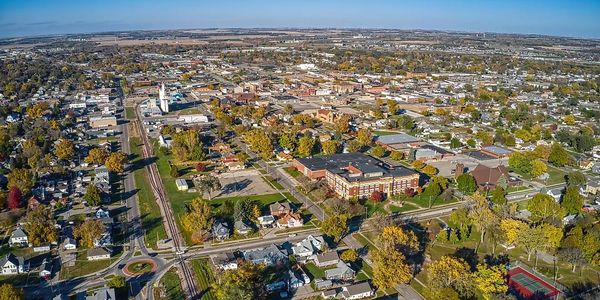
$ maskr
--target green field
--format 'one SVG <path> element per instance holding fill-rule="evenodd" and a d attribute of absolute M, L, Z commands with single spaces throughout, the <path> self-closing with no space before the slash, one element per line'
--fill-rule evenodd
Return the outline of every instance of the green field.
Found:
<path fill-rule="evenodd" d="M 119 259 L 120 253 L 113 253 L 111 259 L 92 261 L 87 260 L 87 249 L 83 249 L 78 251 L 75 265 L 70 267 L 63 266 L 60 272 L 60 279 L 68 279 L 82 276 L 100 271 L 108 267 L 113 263 Z"/>
<path fill-rule="evenodd" d="M 196 259 L 190 261 L 194 273 L 200 290 L 200 294 L 202 295 L 200 299 L 207 300 L 212 300 L 216 299 L 211 290 L 211 285 L 215 280 L 211 270 L 207 259 Z"/>
<path fill-rule="evenodd" d="M 164 274 L 160 281 L 160 287 L 164 287 L 164 297 L 161 297 L 161 293 L 160 288 L 155 289 L 155 298 L 158 299 L 170 300 L 172 299 L 181 300 L 186 299 L 181 286 L 181 281 L 178 275 L 175 270 L 175 268 L 171 268 L 168 272 Z"/>
<path fill-rule="evenodd" d="M 125 107 L 125 115 L 126 119 L 131 120 L 135 119 L 135 114 L 134 107 Z"/>
<path fill-rule="evenodd" d="M 140 139 L 136 137 L 132 137 L 130 140 L 130 146 L 132 154 L 136 155 L 136 159 L 131 163 L 134 167 L 134 175 L 136 186 L 138 190 L 137 194 L 142 224 L 144 231 L 146 244 L 151 247 L 155 247 L 158 240 L 167 238 L 166 232 L 163 225 L 161 213 L 157 203 L 156 202 L 149 183 L 146 172 L 142 165 L 143 161 L 141 157 Z"/>
<path fill-rule="evenodd" d="M 302 173 L 294 168 L 295 167 L 287 167 L 283 169 L 285 170 L 284 171 L 293 177 L 296 178 L 302 175 Z"/>
<path fill-rule="evenodd" d="M 404 212 L 411 211 L 419 208 L 409 203 L 405 203 L 402 207 L 391 205 L 389 207 L 390 212 L 394 213 L 399 212 Z"/>

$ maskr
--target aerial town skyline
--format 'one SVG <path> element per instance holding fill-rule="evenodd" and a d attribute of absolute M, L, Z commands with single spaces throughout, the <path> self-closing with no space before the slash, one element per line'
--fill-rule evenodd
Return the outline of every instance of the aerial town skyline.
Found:
<path fill-rule="evenodd" d="M 277 1 L 273 0 L 255 1 L 91 1 L 72 1 L 68 0 L 48 1 L 33 0 L 23 1 L 7 0 L 0 3 L 0 37 L 37 36 L 41 35 L 116 31 L 209 28 L 380 28 L 414 30 L 439 30 L 531 34 L 585 38 L 600 38 L 600 2 L 591 0 L 577 1 L 554 0 L 548 1 L 440 1 L 436 0 L 416 1 L 392 1 L 386 0 L 364 1 L 312 1 Z"/>

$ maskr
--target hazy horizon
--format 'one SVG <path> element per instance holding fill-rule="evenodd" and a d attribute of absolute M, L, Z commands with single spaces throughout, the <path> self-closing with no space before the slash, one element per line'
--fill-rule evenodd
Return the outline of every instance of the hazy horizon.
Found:
<path fill-rule="evenodd" d="M 411 2 L 379 0 L 365 1 L 318 1 L 314 0 L 281 2 L 272 0 L 225 1 L 221 2 L 189 1 L 150 1 L 133 0 L 122 3 L 114 0 L 98 1 L 77 1 L 61 0 L 53 1 L 27 0 L 23 1 L 7 0 L 0 3 L 0 34 L 2 38 L 119 31 L 150 30 L 169 30 L 207 28 L 299 28 L 316 29 L 333 28 L 366 29 L 429 30 L 471 32 L 487 32 L 511 34 L 533 34 L 580 38 L 600 39 L 600 1 L 572 1 L 554 0 L 541 2 L 537 1 L 451 1 L 431 0 Z"/>

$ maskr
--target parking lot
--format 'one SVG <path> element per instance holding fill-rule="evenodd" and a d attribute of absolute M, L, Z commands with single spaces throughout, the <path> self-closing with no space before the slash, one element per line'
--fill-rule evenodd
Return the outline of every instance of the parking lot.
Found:
<path fill-rule="evenodd" d="M 215 198 L 224 197 L 270 194 L 278 192 L 262 179 L 259 172 L 254 169 L 249 169 L 247 170 L 223 173 L 218 176 L 220 182 L 223 188 L 221 193 Z"/>

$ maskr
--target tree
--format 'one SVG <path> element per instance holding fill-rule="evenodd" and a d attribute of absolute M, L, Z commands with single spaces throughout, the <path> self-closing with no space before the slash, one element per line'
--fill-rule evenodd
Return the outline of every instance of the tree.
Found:
<path fill-rule="evenodd" d="M 545 240 L 544 249 L 553 249 L 558 248 L 563 237 L 563 231 L 561 227 L 558 227 L 547 223 L 543 223 L 538 225 L 543 233 Z"/>
<path fill-rule="evenodd" d="M 95 184 L 92 183 L 87 187 L 86 192 L 83 197 L 84 200 L 91 206 L 96 206 L 100 205 L 101 201 L 101 193 L 100 191 Z"/>
<path fill-rule="evenodd" d="M 463 146 L 459 139 L 457 138 L 452 138 L 450 142 L 450 147 L 453 149 L 457 149 Z"/>
<path fill-rule="evenodd" d="M 187 212 L 183 216 L 181 221 L 184 228 L 186 231 L 193 233 L 200 231 L 208 230 L 212 224 L 212 217 L 213 217 L 211 205 L 199 197 L 194 199 L 186 206 Z"/>
<path fill-rule="evenodd" d="M 24 292 L 21 288 L 17 288 L 11 284 L 7 283 L 3 283 L 5 284 L 0 285 L 0 299 L 7 300 L 24 300 L 25 298 Z"/>
<path fill-rule="evenodd" d="M 522 229 L 518 238 L 517 243 L 523 247 L 526 251 L 528 255 L 528 261 L 530 261 L 531 254 L 540 250 L 544 248 L 547 241 L 543 231 L 542 227 L 538 226 L 529 226 L 531 227 L 526 227 Z"/>
<path fill-rule="evenodd" d="M 281 134 L 278 141 L 280 146 L 287 150 L 294 151 L 296 147 L 296 137 L 294 133 L 288 132 L 284 132 L 286 133 Z"/>
<path fill-rule="evenodd" d="M 576 120 L 574 116 L 572 115 L 567 115 L 563 117 L 563 122 L 564 120 L 565 124 L 570 125 L 571 125 L 571 126 L 575 124 Z"/>
<path fill-rule="evenodd" d="M 477 190 L 477 184 L 474 177 L 470 174 L 465 173 L 458 176 L 456 180 L 458 189 L 463 193 L 469 195 L 473 193 Z"/>
<path fill-rule="evenodd" d="M 323 154 L 327 155 L 331 155 L 337 153 L 339 148 L 339 144 L 338 142 L 333 140 L 328 140 L 330 141 L 326 141 L 321 145 Z"/>
<path fill-rule="evenodd" d="M 580 250 L 582 249 L 576 248 L 571 247 L 569 248 L 564 248 L 559 250 L 557 254 L 560 259 L 564 261 L 569 262 L 572 266 L 572 272 L 575 272 L 576 268 L 578 265 L 582 265 L 586 262 L 584 253 Z"/>
<path fill-rule="evenodd" d="M 415 169 L 420 170 L 426 166 L 426 164 L 420 160 L 416 160 L 414 161 L 413 161 L 411 165 L 412 165 L 414 169 L 415 167 Z"/>
<path fill-rule="evenodd" d="M 378 236 L 378 241 L 381 245 L 381 249 L 385 251 L 401 251 L 404 255 L 409 255 L 417 251 L 420 247 L 419 242 L 416 235 L 411 231 L 407 231 L 398 226 L 393 225 L 384 227 L 382 231 Z"/>
<path fill-rule="evenodd" d="M 525 175 L 530 175 L 532 171 L 532 163 L 530 158 L 526 153 L 518 152 L 514 152 L 510 155 L 509 160 L 509 167 L 516 171 L 518 173 Z"/>
<path fill-rule="evenodd" d="M 125 277 L 120 275 L 114 275 L 110 280 L 108 284 L 109 287 L 114 288 L 121 288 L 125 287 L 126 283 Z"/>
<path fill-rule="evenodd" d="M 328 218 L 323 221 L 321 225 L 321 231 L 325 234 L 333 238 L 336 243 L 340 241 L 343 236 L 348 232 L 348 216 L 344 214 L 339 215 L 335 215 Z"/>
<path fill-rule="evenodd" d="M 360 144 L 364 146 L 366 145 L 370 145 L 372 141 L 373 138 L 371 130 L 366 128 L 362 128 L 358 130 L 357 135 L 357 140 Z"/>
<path fill-rule="evenodd" d="M 101 221 L 97 219 L 88 219 L 75 228 L 73 233 L 76 238 L 80 239 L 81 245 L 85 248 L 90 248 L 94 246 L 94 241 L 100 238 L 105 231 L 105 227 Z"/>
<path fill-rule="evenodd" d="M 265 283 L 262 277 L 265 268 L 264 264 L 254 264 L 250 262 L 240 262 L 237 270 L 227 270 L 223 272 L 215 282 L 211 285 L 213 293 L 217 299 L 222 300 L 236 299 L 245 300 L 260 299 L 263 295 L 263 288 Z"/>
<path fill-rule="evenodd" d="M 470 207 L 469 212 L 469 217 L 471 221 L 478 229 L 481 234 L 480 241 L 478 247 L 484 241 L 485 235 L 487 230 L 494 226 L 497 222 L 497 218 L 493 211 L 489 208 L 488 202 L 486 198 L 480 195 L 476 194 L 471 199 Z"/>
<path fill-rule="evenodd" d="M 358 260 L 359 258 L 358 254 L 357 254 L 356 250 L 352 249 L 346 249 L 340 256 L 340 258 L 345 262 L 354 262 Z"/>
<path fill-rule="evenodd" d="M 452 288 L 462 296 L 467 296 L 472 294 L 472 278 L 469 265 L 461 258 L 446 255 L 441 257 L 440 259 L 431 263 L 429 267 L 428 278 L 429 286 L 435 289 Z"/>
<path fill-rule="evenodd" d="M 170 175 L 172 178 L 176 178 L 179 177 L 179 170 L 177 166 L 178 165 L 172 164 L 170 166 Z"/>
<path fill-rule="evenodd" d="M 583 196 L 579 193 L 579 189 L 574 186 L 568 186 L 560 204 L 560 205 L 565 211 L 566 214 L 579 214 L 583 205 L 584 200 Z"/>
<path fill-rule="evenodd" d="M 586 176 L 582 173 L 578 171 L 573 171 L 566 175 L 565 178 L 568 186 L 572 186 L 579 187 L 585 184 L 586 184 L 587 180 Z"/>
<path fill-rule="evenodd" d="M 8 184 L 7 186 L 9 189 L 13 187 L 18 187 L 22 194 L 27 195 L 31 190 L 35 184 L 35 176 L 30 170 L 26 169 L 19 168 L 15 168 L 9 173 L 8 178 Z"/>
<path fill-rule="evenodd" d="M 383 147 L 379 145 L 377 145 L 371 149 L 371 154 L 372 154 L 377 157 L 381 157 L 385 156 L 386 152 L 386 149 Z"/>
<path fill-rule="evenodd" d="M 500 221 L 500 227 L 502 238 L 505 244 L 510 246 L 511 245 L 515 245 L 520 235 L 522 230 L 528 225 L 522 221 L 513 219 L 504 219 Z"/>
<path fill-rule="evenodd" d="M 376 203 L 383 201 L 383 193 L 378 191 L 375 191 L 371 194 L 370 199 L 370 200 Z"/>
<path fill-rule="evenodd" d="M 248 199 L 244 199 L 237 201 L 234 206 L 234 212 L 233 217 L 235 221 L 240 221 L 249 220 L 253 219 L 254 208 L 259 206 L 259 204 L 255 201 Z"/>
<path fill-rule="evenodd" d="M 269 160 L 273 155 L 273 148 L 271 140 L 267 135 L 265 131 L 258 129 L 252 129 L 244 134 L 245 139 L 253 150 L 257 152 L 260 157 L 265 160 Z"/>
<path fill-rule="evenodd" d="M 504 266 L 500 265 L 493 266 L 489 266 L 485 264 L 478 264 L 477 270 L 474 274 L 473 279 L 474 284 L 477 289 L 481 291 L 485 299 L 489 299 L 495 294 L 505 294 L 508 290 L 508 286 L 505 279 L 506 275 L 506 270 Z"/>
<path fill-rule="evenodd" d="M 405 256 L 400 251 L 385 251 L 377 249 L 371 253 L 373 265 L 373 278 L 372 276 L 373 283 L 378 289 L 385 290 L 396 286 L 401 283 L 408 283 L 412 277 L 411 269 L 406 260 Z"/>
<path fill-rule="evenodd" d="M 53 216 L 52 210 L 46 206 L 41 205 L 36 208 L 28 212 L 25 218 L 24 228 L 28 235 L 29 242 L 35 246 L 45 245 L 58 240 L 58 234 Z"/>
<path fill-rule="evenodd" d="M 303 136 L 299 141 L 297 150 L 299 155 L 303 157 L 306 157 L 311 155 L 314 154 L 316 142 L 313 138 L 307 136 Z"/>
<path fill-rule="evenodd" d="M 547 165 L 542 161 L 538 159 L 537 159 L 531 162 L 531 176 L 536 177 L 538 177 L 543 174 L 547 172 Z"/>
<path fill-rule="evenodd" d="M 126 162 L 126 157 L 124 153 L 119 151 L 117 152 L 113 152 L 106 158 L 105 165 L 108 170 L 112 172 L 119 173 L 123 172 L 124 170 L 124 165 Z"/>
<path fill-rule="evenodd" d="M 15 186 L 12 186 L 8 194 L 8 207 L 10 210 L 14 210 L 20 208 L 22 204 L 22 196 L 21 192 L 19 188 Z"/>
<path fill-rule="evenodd" d="M 533 198 L 528 201 L 527 208 L 531 214 L 530 219 L 534 222 L 538 222 L 542 221 L 546 222 L 552 220 L 559 220 L 564 214 L 564 210 L 551 196 L 546 194 L 539 193 L 531 197 Z"/>
<path fill-rule="evenodd" d="M 104 164 L 108 155 L 108 154 L 104 149 L 98 148 L 94 148 L 89 151 L 87 156 L 85 157 L 84 161 L 89 164 L 95 164 L 97 165 Z"/>
<path fill-rule="evenodd" d="M 430 176 L 432 176 L 438 173 L 438 169 L 430 165 L 426 165 L 421 171 L 426 174 Z"/>
<path fill-rule="evenodd" d="M 349 152 L 357 152 L 361 150 L 362 149 L 362 145 L 356 140 L 351 140 L 346 143 L 346 150 Z"/>
<path fill-rule="evenodd" d="M 349 127 L 350 117 L 347 115 L 342 115 L 341 117 L 337 119 L 334 123 L 335 129 L 336 131 L 342 134 L 348 133 L 350 126 Z"/>
<path fill-rule="evenodd" d="M 74 144 L 70 141 L 65 139 L 61 139 L 58 143 L 55 148 L 55 154 L 59 159 L 63 160 L 67 160 L 73 157 L 75 153 Z"/>
<path fill-rule="evenodd" d="M 390 157 L 392 160 L 399 161 L 403 159 L 404 159 L 404 153 L 399 151 L 393 151 L 390 153 Z"/>
<path fill-rule="evenodd" d="M 469 217 L 468 212 L 465 207 L 460 207 L 452 212 L 449 217 L 449 221 L 453 226 L 457 226 L 461 231 L 463 234 L 467 232 L 467 229 L 470 224 L 471 226 L 471 221 Z"/>
<path fill-rule="evenodd" d="M 507 203 L 506 192 L 501 186 L 496 186 L 493 191 L 492 189 L 490 200 L 496 205 L 504 205 Z"/>
<path fill-rule="evenodd" d="M 560 167 L 562 167 L 568 164 L 570 160 L 569 154 L 567 152 L 560 144 L 556 142 L 552 144 L 549 156 L 548 157 L 548 161 L 555 166 Z"/>
<path fill-rule="evenodd" d="M 212 192 L 218 190 L 222 188 L 221 184 L 218 178 L 210 176 L 204 176 L 199 180 L 197 181 L 198 185 L 198 187 L 202 193 L 203 194 L 207 193 L 209 200 L 212 200 Z"/>

